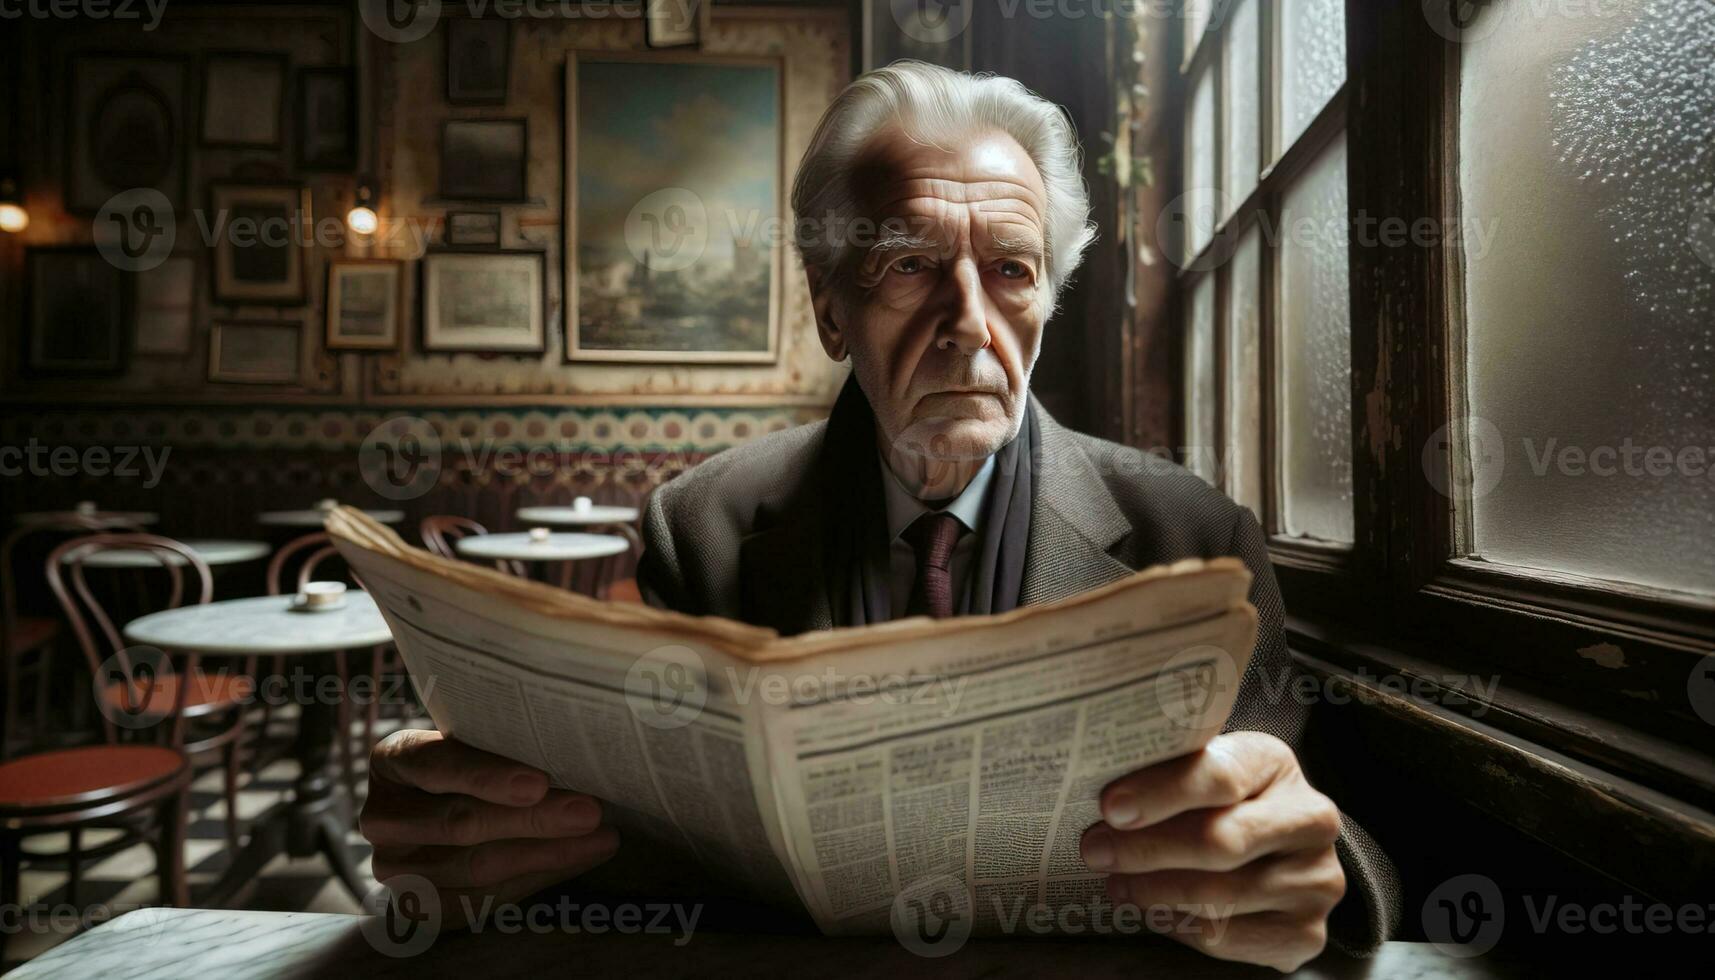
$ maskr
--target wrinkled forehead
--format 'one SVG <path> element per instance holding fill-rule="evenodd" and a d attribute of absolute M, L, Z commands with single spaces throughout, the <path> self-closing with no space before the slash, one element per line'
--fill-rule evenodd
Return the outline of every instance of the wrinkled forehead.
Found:
<path fill-rule="evenodd" d="M 905 222 L 915 234 L 963 234 L 967 228 L 973 237 L 1044 238 L 1046 191 L 1034 162 L 1017 142 L 1003 133 L 990 133 L 961 141 L 955 148 L 942 148 L 914 140 L 896 128 L 880 133 L 869 145 L 854 175 L 863 213 L 876 221 Z"/>

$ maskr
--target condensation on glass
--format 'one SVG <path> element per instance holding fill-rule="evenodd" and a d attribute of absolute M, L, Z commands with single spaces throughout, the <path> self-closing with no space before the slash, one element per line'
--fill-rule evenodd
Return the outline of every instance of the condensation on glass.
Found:
<path fill-rule="evenodd" d="M 1273 144 L 1274 161 L 1296 141 L 1345 80 L 1346 41 L 1344 0 L 1280 0 L 1278 11 L 1280 41 L 1277 49 L 1278 101 L 1275 110 L 1278 137 Z"/>
<path fill-rule="evenodd" d="M 1205 68 L 1199 75 L 1194 85 L 1189 112 L 1187 116 L 1185 190 L 1185 261 L 1188 265 L 1212 240 L 1216 222 L 1216 189 L 1214 72 Z"/>
<path fill-rule="evenodd" d="M 1343 134 L 1327 147 L 1285 194 L 1280 220 L 1279 309 L 1281 531 L 1291 536 L 1346 543 L 1354 540 L 1351 468 L 1349 244 L 1346 141 Z"/>
<path fill-rule="evenodd" d="M 1215 276 L 1201 276 L 1189 292 L 1184 348 L 1185 366 L 1185 444 L 1183 448 L 1187 467 L 1213 485 L 1218 485 L 1217 415 L 1217 386 L 1215 372 Z"/>
<path fill-rule="evenodd" d="M 1227 476 L 1226 489 L 1230 496 L 1262 518 L 1264 485 L 1261 438 L 1262 418 L 1260 330 L 1261 262 L 1262 248 L 1259 228 L 1253 227 L 1241 238 L 1232 259 L 1221 271 L 1226 276 L 1225 345 L 1227 364 L 1225 407 L 1227 438 L 1223 457 Z"/>
<path fill-rule="evenodd" d="M 1258 0 L 1241 0 L 1229 16 L 1224 39 L 1223 119 L 1224 205 L 1221 216 L 1223 222 L 1256 187 L 1261 167 L 1261 137 L 1258 8 Z"/>
<path fill-rule="evenodd" d="M 1641 0 L 1566 9 L 1499 3 L 1462 50 L 1459 135 L 1466 344 L 1464 422 L 1455 431 L 1481 434 L 1458 441 L 1470 464 L 1470 480 L 1448 490 L 1470 522 L 1466 550 L 1488 561 L 1706 595 L 1715 591 L 1715 184 L 1715 5 L 1705 0 Z"/>

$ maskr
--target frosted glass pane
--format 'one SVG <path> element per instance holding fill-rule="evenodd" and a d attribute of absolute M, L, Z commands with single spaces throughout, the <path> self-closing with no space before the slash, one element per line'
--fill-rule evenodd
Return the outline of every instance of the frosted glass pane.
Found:
<path fill-rule="evenodd" d="M 1607 17 L 1570 17 L 1552 4 L 1530 17 L 1528 4 L 1500 5 L 1463 51 L 1460 140 L 1467 335 L 1466 384 L 1475 442 L 1471 485 L 1454 491 L 1455 505 L 1470 511 L 1473 551 L 1488 560 L 1702 594 L 1715 592 L 1715 326 L 1715 8 L 1705 0 L 1640 0 L 1606 7 Z"/>
<path fill-rule="evenodd" d="M 1223 92 L 1224 200 L 1223 221 L 1256 187 L 1261 164 L 1260 101 L 1258 67 L 1259 48 L 1257 0 L 1241 0 L 1228 22 L 1225 39 L 1225 73 Z"/>
<path fill-rule="evenodd" d="M 1350 348 L 1346 139 L 1342 135 L 1300 176 L 1285 197 L 1280 225 L 1280 326 L 1282 413 L 1281 452 L 1283 528 L 1290 535 L 1344 543 L 1353 540 L 1351 477 Z"/>
<path fill-rule="evenodd" d="M 1241 240 L 1231 262 L 1222 271 L 1227 276 L 1226 341 L 1227 362 L 1226 413 L 1228 438 L 1225 457 L 1228 494 L 1261 517 L 1263 486 L 1261 434 L 1260 285 L 1261 242 L 1259 229 L 1253 227 Z"/>
<path fill-rule="evenodd" d="M 1273 152 L 1276 160 L 1300 135 L 1337 90 L 1345 78 L 1345 33 L 1343 0 L 1280 0 L 1279 100 L 1277 111 L 1280 138 L 1276 140 Z"/>
<path fill-rule="evenodd" d="M 1187 118 L 1185 182 L 1186 228 L 1186 265 L 1211 241 L 1217 220 L 1215 194 L 1216 189 L 1214 72 L 1204 69 L 1196 81 Z"/>
<path fill-rule="evenodd" d="M 1204 275 L 1192 287 L 1188 306 L 1185 345 L 1185 421 L 1186 443 L 1184 449 L 1188 468 L 1212 484 L 1217 483 L 1216 411 L 1215 342 L 1214 275 Z"/>

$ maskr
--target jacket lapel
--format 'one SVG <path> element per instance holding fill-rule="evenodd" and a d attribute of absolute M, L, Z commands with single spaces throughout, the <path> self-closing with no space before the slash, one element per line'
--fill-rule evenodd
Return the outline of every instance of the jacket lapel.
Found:
<path fill-rule="evenodd" d="M 1108 491 L 1100 473 L 1075 439 L 1038 404 L 1041 440 L 1039 468 L 1035 474 L 1031 521 L 1020 604 L 1040 604 L 1062 599 L 1127 576 L 1134 570 L 1109 553 L 1133 528 Z"/>

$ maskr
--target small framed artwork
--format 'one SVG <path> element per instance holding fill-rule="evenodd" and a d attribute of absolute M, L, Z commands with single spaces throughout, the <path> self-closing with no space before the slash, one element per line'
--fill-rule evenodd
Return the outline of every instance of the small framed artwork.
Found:
<path fill-rule="evenodd" d="M 115 194 L 141 188 L 156 190 L 180 213 L 186 208 L 188 91 L 191 79 L 190 63 L 182 58 L 78 55 L 69 60 L 68 102 L 66 109 L 66 209 L 72 214 L 93 215 Z"/>
<path fill-rule="evenodd" d="M 545 349 L 545 252 L 518 252 L 459 250 L 443 250 L 426 253 L 421 262 L 421 301 L 424 351 L 538 353 Z"/>
<path fill-rule="evenodd" d="M 350 69 L 335 67 L 301 68 L 297 74 L 296 99 L 296 125 L 297 165 L 302 170 L 331 172 L 350 171 L 356 167 L 357 137 L 353 100 L 353 74 Z"/>
<path fill-rule="evenodd" d="M 213 258 L 212 291 L 215 301 L 228 304 L 299 305 L 305 300 L 305 238 L 312 226 L 308 196 L 300 185 L 289 183 L 256 183 L 218 182 L 211 184 L 211 227 L 216 233 Z"/>
<path fill-rule="evenodd" d="M 195 261 L 190 257 L 172 256 L 155 268 L 136 273 L 134 277 L 134 327 L 133 352 L 140 356 L 181 356 L 190 353 L 195 316 Z"/>
<path fill-rule="evenodd" d="M 113 265 L 93 246 L 28 247 L 25 254 L 26 312 L 26 369 L 30 374 L 101 375 L 121 373 L 125 366 L 131 278 Z"/>
<path fill-rule="evenodd" d="M 455 105 L 501 105 L 507 101 L 509 81 L 510 37 L 511 21 L 506 19 L 465 17 L 449 19 L 447 29 L 446 74 L 446 99 Z"/>
<path fill-rule="evenodd" d="M 645 0 L 644 16 L 646 45 L 651 48 L 672 48 L 698 45 L 706 32 L 708 15 L 713 5 L 712 0 Z"/>
<path fill-rule="evenodd" d="M 283 114 L 288 61 L 281 53 L 210 53 L 204 58 L 201 144 L 211 147 L 275 149 L 282 145 Z"/>
<path fill-rule="evenodd" d="M 523 119 L 447 120 L 443 126 L 440 193 L 443 198 L 458 200 L 519 202 L 524 200 L 526 191 L 527 125 Z"/>
<path fill-rule="evenodd" d="M 327 292 L 326 347 L 331 350 L 392 350 L 399 346 L 399 304 L 402 262 L 383 259 L 340 259 L 329 262 Z"/>
<path fill-rule="evenodd" d="M 448 211 L 446 218 L 444 238 L 447 245 L 456 246 L 499 247 L 501 235 L 501 214 L 497 211 Z"/>
<path fill-rule="evenodd" d="M 258 384 L 298 384 L 302 378 L 303 334 L 302 324 L 296 321 L 217 321 L 211 330 L 209 356 L 209 380 L 216 382 Z"/>

